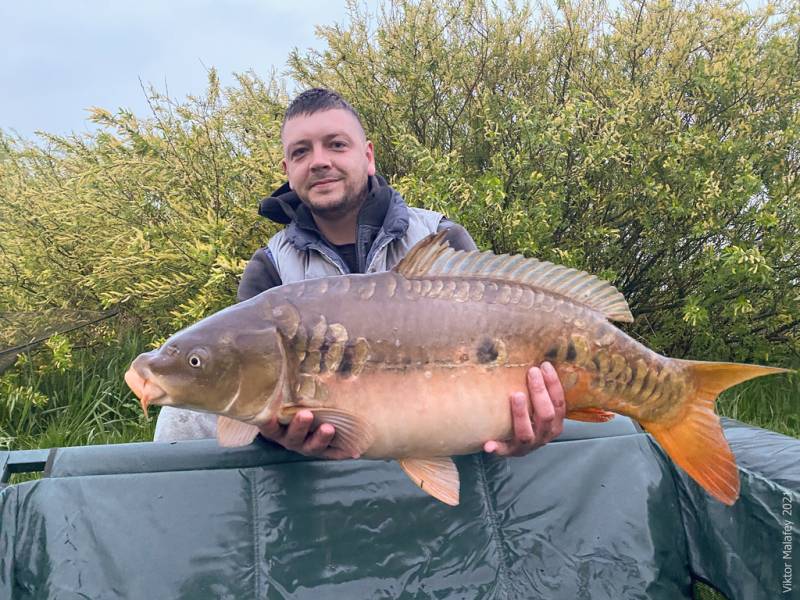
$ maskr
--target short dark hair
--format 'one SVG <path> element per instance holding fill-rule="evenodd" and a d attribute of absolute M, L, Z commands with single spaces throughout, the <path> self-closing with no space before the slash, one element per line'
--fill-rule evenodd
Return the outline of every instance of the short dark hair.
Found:
<path fill-rule="evenodd" d="M 359 114 L 344 98 L 335 91 L 323 88 L 312 88 L 301 93 L 290 103 L 285 113 L 281 129 L 282 131 L 288 121 L 293 118 L 302 115 L 311 115 L 323 111 L 335 109 L 345 110 L 354 116 L 363 130 L 364 128 Z"/>

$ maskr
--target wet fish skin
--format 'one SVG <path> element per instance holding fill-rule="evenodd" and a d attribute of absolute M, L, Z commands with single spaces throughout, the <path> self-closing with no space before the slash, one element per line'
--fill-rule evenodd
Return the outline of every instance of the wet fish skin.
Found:
<path fill-rule="evenodd" d="M 159 403 L 221 414 L 218 436 L 223 443 L 248 443 L 257 432 L 256 427 L 276 415 L 287 424 L 298 410 L 311 409 L 317 421 L 334 423 L 338 434 L 334 441 L 354 456 L 398 459 L 411 478 L 428 492 L 451 504 L 458 502 L 457 478 L 450 456 L 478 451 L 488 439 L 509 439 L 513 431 L 507 396 L 525 388 L 525 374 L 530 366 L 548 360 L 555 366 L 565 390 L 568 417 L 601 422 L 618 413 L 638 419 L 674 459 L 718 499 L 731 504 L 738 495 L 738 473 L 712 405 L 720 390 L 751 377 L 781 371 L 764 367 L 683 361 L 664 357 L 643 346 L 610 323 L 609 319 L 630 320 L 627 306 L 613 287 L 577 271 L 518 257 L 497 257 L 488 253 L 447 253 L 433 237 L 414 249 L 397 270 L 377 274 L 341 276 L 304 281 L 275 288 L 208 318 L 173 336 L 160 350 L 137 357 L 125 378 L 144 404 Z"/>

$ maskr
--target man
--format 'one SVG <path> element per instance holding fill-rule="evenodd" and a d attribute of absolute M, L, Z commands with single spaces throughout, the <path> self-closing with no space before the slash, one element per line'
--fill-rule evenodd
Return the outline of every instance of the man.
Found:
<path fill-rule="evenodd" d="M 300 94 L 287 108 L 281 133 L 284 155 L 282 166 L 289 182 L 260 203 L 260 215 L 288 226 L 270 239 L 267 247 L 257 251 L 246 266 L 237 294 L 240 302 L 274 286 L 300 280 L 333 275 L 382 271 L 390 269 L 420 240 L 431 233 L 444 230 L 450 245 L 457 249 L 475 250 L 476 246 L 465 229 L 435 212 L 407 206 L 398 193 L 376 174 L 373 145 L 367 139 L 358 114 L 342 97 L 329 90 L 315 88 Z M 503 456 L 521 456 L 549 441 L 561 433 L 565 409 L 564 393 L 555 371 L 550 363 L 543 363 L 541 368 L 532 367 L 527 374 L 528 393 L 516 392 L 510 398 L 514 435 L 511 441 L 488 440 L 483 450 Z M 335 436 L 334 426 L 324 423 L 312 431 L 313 414 L 300 410 L 287 427 L 280 425 L 275 418 L 261 428 L 261 434 L 289 449 L 307 455 L 333 459 L 346 457 L 342 451 L 330 445 Z M 166 407 L 160 413 L 156 431 L 156 441 L 214 436 L 214 417 Z"/>

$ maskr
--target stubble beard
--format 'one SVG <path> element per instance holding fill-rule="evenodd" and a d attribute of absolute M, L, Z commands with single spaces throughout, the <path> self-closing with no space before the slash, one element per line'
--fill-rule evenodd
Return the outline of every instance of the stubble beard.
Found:
<path fill-rule="evenodd" d="M 313 215 L 329 221 L 339 220 L 355 212 L 359 211 L 367 195 L 367 181 L 365 177 L 364 182 L 360 189 L 356 190 L 350 187 L 346 187 L 342 196 L 337 201 L 327 201 L 323 203 L 318 203 L 310 199 L 301 199 L 306 204 Z"/>

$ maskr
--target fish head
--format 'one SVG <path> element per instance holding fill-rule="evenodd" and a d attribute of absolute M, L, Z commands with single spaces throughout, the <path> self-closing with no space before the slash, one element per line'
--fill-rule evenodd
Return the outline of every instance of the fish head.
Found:
<path fill-rule="evenodd" d="M 249 420 L 258 415 L 268 418 L 277 408 L 286 384 L 286 357 L 282 336 L 274 325 L 266 321 L 248 327 L 248 319 L 222 318 L 213 315 L 196 324 L 173 335 L 159 349 L 139 355 L 126 373 L 125 380 L 140 402 L 146 414 L 149 404 L 171 406 L 224 415 L 241 420 Z"/>

